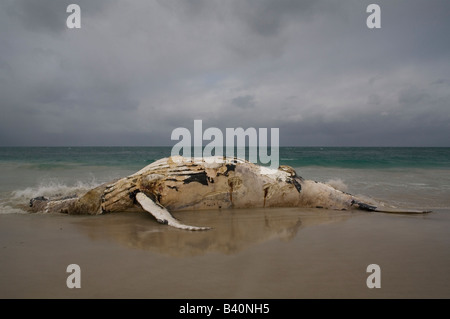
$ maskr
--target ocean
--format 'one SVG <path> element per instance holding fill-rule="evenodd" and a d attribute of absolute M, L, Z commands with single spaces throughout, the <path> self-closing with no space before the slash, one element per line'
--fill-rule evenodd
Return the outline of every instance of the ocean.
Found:
<path fill-rule="evenodd" d="M 297 173 L 304 178 L 329 183 L 336 187 L 351 193 L 375 198 L 397 205 L 403 205 L 426 209 L 450 209 L 450 148 L 407 148 L 363 147 L 280 147 L 280 165 L 289 165 L 296 169 Z M 170 156 L 171 147 L 1 147 L 0 152 L 0 213 L 21 213 L 20 206 L 26 204 L 31 197 L 59 194 L 66 195 L 78 194 L 107 181 L 131 174 L 158 159 Z"/>
<path fill-rule="evenodd" d="M 450 298 L 450 148 L 364 148 L 280 147 L 280 164 L 293 166 L 302 178 L 328 183 L 344 191 L 399 207 L 432 210 L 432 213 L 413 215 L 297 208 L 236 209 L 174 212 L 173 216 L 187 224 L 213 227 L 209 231 L 189 232 L 158 224 L 150 214 L 136 212 L 108 214 L 97 216 L 29 213 L 25 210 L 31 197 L 81 194 L 94 186 L 133 173 L 156 160 L 170 155 L 171 147 L 5 147 L 0 149 L 0 298 L 262 298 Z M 81 289 L 69 289 L 66 285 L 67 276 L 66 267 L 75 263 L 81 268 Z M 378 265 L 380 289 L 368 286 L 369 265 Z"/>

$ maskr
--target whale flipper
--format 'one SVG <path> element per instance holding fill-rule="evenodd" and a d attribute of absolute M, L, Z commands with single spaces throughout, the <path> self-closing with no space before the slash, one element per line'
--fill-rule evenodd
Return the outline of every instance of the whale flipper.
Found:
<path fill-rule="evenodd" d="M 145 210 L 154 216 L 159 223 L 166 224 L 173 227 L 185 230 L 189 230 L 193 231 L 200 230 L 207 230 L 211 228 L 207 227 L 201 227 L 185 225 L 181 223 L 171 215 L 169 211 L 162 206 L 156 203 L 142 192 L 136 193 L 136 200 L 141 206 Z"/>

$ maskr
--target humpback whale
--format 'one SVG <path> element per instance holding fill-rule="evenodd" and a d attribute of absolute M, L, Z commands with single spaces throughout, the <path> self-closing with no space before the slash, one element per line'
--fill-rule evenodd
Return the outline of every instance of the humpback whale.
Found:
<path fill-rule="evenodd" d="M 169 211 L 211 209 L 289 207 L 319 208 L 337 210 L 350 210 L 355 209 L 372 212 L 401 213 L 422 214 L 430 211 L 389 207 L 338 190 L 329 185 L 300 177 L 291 166 L 282 165 L 277 169 L 260 166 L 243 159 L 226 157 L 187 158 L 180 156 L 173 156 L 155 161 L 132 175 L 95 187 L 81 196 L 58 198 L 36 197 L 30 200 L 30 212 L 56 212 L 70 214 L 100 214 L 129 211 L 146 211 L 153 215 L 159 223 L 187 230 L 205 230 L 210 228 L 186 225 L 171 215 Z"/>

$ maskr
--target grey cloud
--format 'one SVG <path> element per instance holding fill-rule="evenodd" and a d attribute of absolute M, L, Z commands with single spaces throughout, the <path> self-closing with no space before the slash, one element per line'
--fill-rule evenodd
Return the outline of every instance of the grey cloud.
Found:
<path fill-rule="evenodd" d="M 65 31 L 67 17 L 70 13 L 66 12 L 68 5 L 75 3 L 81 7 L 82 13 L 82 17 L 90 17 L 98 14 L 108 7 L 114 4 L 116 0 L 98 0 L 94 1 L 84 0 L 79 0 L 75 1 L 71 0 L 40 0 L 36 1 L 24 0 L 15 0 L 4 3 L 4 9 L 8 16 L 15 17 L 22 27 L 33 32 L 40 32 L 57 33 Z"/>
<path fill-rule="evenodd" d="M 372 94 L 368 96 L 368 101 L 367 103 L 371 105 L 380 105 L 381 101 L 381 97 L 377 94 Z"/>
<path fill-rule="evenodd" d="M 293 20 L 304 19 L 310 19 L 314 17 L 317 12 L 332 10 L 338 5 L 335 3 L 329 2 L 324 5 L 324 2 L 311 0 L 300 1 L 294 0 L 281 0 L 277 1 L 267 0 L 251 0 L 245 1 L 235 2 L 235 10 L 237 14 L 246 25 L 254 32 L 265 37 L 275 36 L 279 34 L 283 28 Z"/>
<path fill-rule="evenodd" d="M 429 94 L 422 89 L 422 90 L 415 88 L 410 88 L 400 92 L 398 100 L 400 104 L 410 105 L 419 104 L 417 103 L 425 104 L 431 98 L 430 94 Z"/>
<path fill-rule="evenodd" d="M 450 86 L 450 79 L 439 79 L 437 80 L 432 82 L 431 84 L 434 85 L 445 85 Z"/>
<path fill-rule="evenodd" d="M 45 32 L 57 32 L 62 29 L 61 26 L 65 26 L 65 21 L 67 17 L 65 13 L 68 3 L 66 5 L 65 1 L 56 1 L 52 0 L 34 1 L 19 0 L 15 1 L 11 1 L 5 4 L 5 11 L 11 16 L 18 18 L 23 26 L 30 31 Z"/>
<path fill-rule="evenodd" d="M 194 119 L 203 119 L 205 127 L 280 127 L 281 145 L 448 145 L 450 95 L 448 91 L 450 44 L 447 40 L 450 29 L 448 1 L 378 1 L 382 10 L 382 29 L 370 31 L 365 25 L 367 0 L 323 1 L 216 0 L 104 1 L 74 1 L 82 7 L 82 29 L 69 31 L 65 25 L 67 5 L 72 1 L 17 1 L 0 2 L 0 13 L 0 145 L 171 145 L 170 133 L 176 127 L 192 128 Z"/>
<path fill-rule="evenodd" d="M 253 95 L 246 95 L 244 96 L 239 96 L 232 99 L 232 104 L 242 109 L 246 109 L 255 107 L 256 103 Z"/>

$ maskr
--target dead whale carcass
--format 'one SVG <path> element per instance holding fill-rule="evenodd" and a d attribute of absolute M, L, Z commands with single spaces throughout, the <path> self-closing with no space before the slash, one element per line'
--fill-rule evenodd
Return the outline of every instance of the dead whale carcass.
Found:
<path fill-rule="evenodd" d="M 169 211 L 206 209 L 281 207 L 302 207 L 341 210 L 357 209 L 378 212 L 409 213 L 424 213 L 428 211 L 392 208 L 367 202 L 350 194 L 343 192 L 323 183 L 302 179 L 290 166 L 281 166 L 277 169 L 271 169 L 236 158 L 212 157 L 194 159 L 177 156 L 173 156 L 156 161 L 130 176 L 93 188 L 82 196 L 62 199 L 35 198 L 30 201 L 31 211 L 58 212 L 70 214 L 99 214 L 132 210 L 145 210 L 154 216 L 158 222 L 182 229 L 191 230 L 203 230 L 209 228 L 185 225 L 173 217 Z"/>

